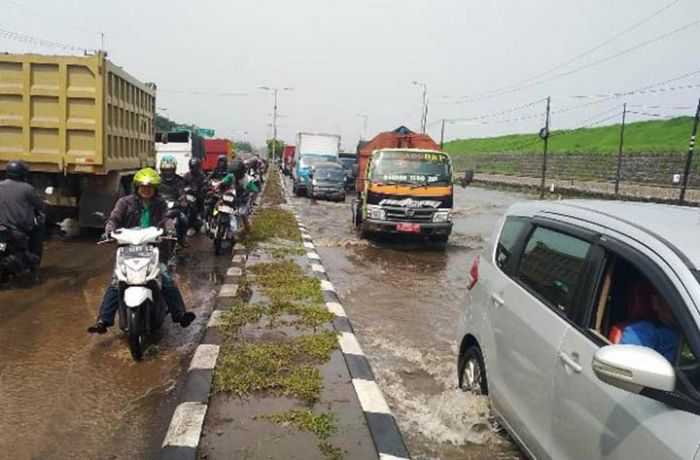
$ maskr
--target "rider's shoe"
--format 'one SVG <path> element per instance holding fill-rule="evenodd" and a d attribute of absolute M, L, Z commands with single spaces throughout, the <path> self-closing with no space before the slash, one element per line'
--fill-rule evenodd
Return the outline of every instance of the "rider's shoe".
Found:
<path fill-rule="evenodd" d="M 104 334 L 107 332 L 107 328 L 109 327 L 104 321 L 100 320 L 98 320 L 96 324 L 87 328 L 87 332 L 93 334 Z"/>

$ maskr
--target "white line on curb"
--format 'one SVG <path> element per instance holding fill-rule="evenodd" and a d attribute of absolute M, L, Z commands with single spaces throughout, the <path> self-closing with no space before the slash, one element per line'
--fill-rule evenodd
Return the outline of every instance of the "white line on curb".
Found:
<path fill-rule="evenodd" d="M 207 325 L 207 328 L 211 328 L 220 326 L 222 323 L 222 316 L 224 312 L 223 310 L 218 310 L 218 309 L 212 311 L 210 318 Z"/>
<path fill-rule="evenodd" d="M 219 346 L 210 344 L 200 344 L 196 349 L 190 364 L 188 371 L 195 369 L 213 370 L 215 367 L 219 352 Z"/>
<path fill-rule="evenodd" d="M 325 268 L 320 264 L 312 264 L 311 267 L 312 271 L 323 273 L 325 273 Z"/>
<path fill-rule="evenodd" d="M 341 349 L 344 354 L 357 355 L 364 356 L 362 349 L 354 334 L 344 332 L 339 335 L 338 341 Z"/>
<path fill-rule="evenodd" d="M 392 414 L 386 402 L 380 389 L 375 381 L 357 379 L 353 379 L 352 382 L 358 396 L 362 409 L 366 412 Z"/>
<path fill-rule="evenodd" d="M 301 235 L 303 239 L 307 239 L 311 240 L 311 236 L 307 233 L 303 232 L 301 232 Z"/>
<path fill-rule="evenodd" d="M 321 280 L 321 288 L 322 290 L 331 291 L 335 291 L 335 290 L 332 283 L 329 281 L 325 280 Z"/>
<path fill-rule="evenodd" d="M 242 269 L 239 267 L 230 267 L 227 271 L 227 276 L 241 276 L 242 274 Z"/>
<path fill-rule="evenodd" d="M 336 316 L 347 317 L 347 315 L 344 309 L 340 303 L 334 302 L 328 302 L 327 301 L 326 306 L 330 312 L 336 315 Z"/>
<path fill-rule="evenodd" d="M 207 405 L 193 402 L 184 402 L 177 407 L 173 416 L 167 433 L 163 443 L 163 447 L 170 446 L 179 446 L 195 448 L 198 446 L 205 416 L 207 409 Z"/>
<path fill-rule="evenodd" d="M 309 252 L 306 254 L 309 259 L 316 260 L 320 260 L 320 258 L 318 254 L 313 252 Z"/>
<path fill-rule="evenodd" d="M 408 458 L 404 457 L 397 457 L 392 455 L 386 454 L 380 454 L 379 456 L 379 460 L 409 460 Z"/>
<path fill-rule="evenodd" d="M 235 297 L 237 294 L 238 286 L 235 284 L 226 284 L 222 285 L 220 290 L 219 297 Z"/>
<path fill-rule="evenodd" d="M 242 255 L 238 254 L 239 255 L 235 255 L 232 259 L 232 263 L 237 264 L 241 264 L 244 262 L 244 258 Z"/>
<path fill-rule="evenodd" d="M 304 242 L 304 247 L 308 248 L 309 249 L 315 249 L 315 247 L 313 243 L 309 242 Z"/>

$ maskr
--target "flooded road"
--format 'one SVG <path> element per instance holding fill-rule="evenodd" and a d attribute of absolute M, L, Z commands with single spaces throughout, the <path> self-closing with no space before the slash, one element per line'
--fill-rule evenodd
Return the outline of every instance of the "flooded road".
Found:
<path fill-rule="evenodd" d="M 488 405 L 485 398 L 466 394 L 457 388 L 456 366 L 458 347 L 456 329 L 458 312 L 464 296 L 470 267 L 476 252 L 483 248 L 503 213 L 512 203 L 528 199 L 526 195 L 468 187 L 455 189 L 455 227 L 446 248 L 412 243 L 367 242 L 358 238 L 350 224 L 350 195 L 344 204 L 293 198 L 310 232 L 329 275 L 342 299 L 357 335 L 400 426 L 412 455 L 415 459 L 520 459 L 523 454 L 503 435 L 494 433 L 488 420 Z"/>
<path fill-rule="evenodd" d="M 210 240 L 200 237 L 191 239 L 191 247 L 178 256 L 175 273 L 189 309 L 199 315 L 195 323 L 185 330 L 173 324 L 169 317 L 140 364 L 133 361 L 122 333 L 114 326 L 107 335 L 93 336 L 84 331 L 93 322 L 106 285 L 110 279 L 115 248 L 110 245 L 97 246 L 88 238 L 65 241 L 56 240 L 47 242 L 40 283 L 33 285 L 24 284 L 0 291 L 0 454 L 0 458 L 27 459 L 115 459 L 152 458 L 160 447 L 176 401 L 176 385 L 186 369 L 189 354 L 197 343 L 206 322 L 204 316 L 212 308 L 215 295 L 230 262 L 229 257 L 214 258 Z"/>

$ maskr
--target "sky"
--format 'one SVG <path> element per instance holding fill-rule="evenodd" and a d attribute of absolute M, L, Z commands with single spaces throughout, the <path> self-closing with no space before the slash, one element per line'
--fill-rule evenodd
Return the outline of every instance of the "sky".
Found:
<path fill-rule="evenodd" d="M 296 132 L 340 133 L 344 150 L 354 151 L 358 140 L 403 125 L 420 130 L 421 88 L 412 81 L 426 84 L 428 103 L 427 132 L 439 141 L 441 120 L 445 119 L 445 140 L 517 133 L 535 133 L 543 126 L 547 96 L 551 97 L 551 129 L 567 129 L 620 122 L 623 101 L 629 103 L 628 121 L 694 114 L 700 92 L 700 0 L 364 0 L 345 1 L 323 0 L 270 1 L 182 0 L 0 0 L 0 52 L 36 52 L 44 54 L 82 54 L 78 49 L 100 49 L 102 32 L 109 59 L 142 81 L 157 83 L 157 111 L 168 118 L 216 130 L 217 135 L 262 145 L 272 134 L 273 95 L 258 87 L 294 88 L 279 92 L 278 138 L 293 145 Z M 39 39 L 74 46 L 76 50 L 44 45 Z"/>

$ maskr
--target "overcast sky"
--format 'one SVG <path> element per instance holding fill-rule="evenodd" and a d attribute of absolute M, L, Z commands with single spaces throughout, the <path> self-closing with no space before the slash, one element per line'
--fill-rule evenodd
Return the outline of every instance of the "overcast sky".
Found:
<path fill-rule="evenodd" d="M 692 114 L 700 93 L 700 87 L 677 89 L 700 84 L 700 72 L 652 88 L 656 91 L 606 99 L 569 97 L 628 92 L 700 70 L 700 0 L 362 0 L 348 1 L 314 0 L 279 1 L 167 0 L 0 0 L 0 51 L 63 54 L 71 51 L 8 39 L 7 31 L 85 48 L 100 48 L 100 31 L 104 31 L 110 59 L 141 80 L 158 83 L 158 106 L 168 118 L 216 129 L 217 134 L 261 144 L 271 132 L 273 97 L 258 86 L 294 87 L 293 91 L 279 92 L 279 137 L 291 144 L 297 131 L 341 133 L 343 148 L 352 151 L 363 129 L 362 113 L 368 116 L 368 137 L 403 124 L 418 131 L 421 107 L 420 88 L 410 83 L 415 80 L 427 84 L 429 102 L 428 133 L 439 139 L 441 118 L 462 120 L 446 123 L 446 139 L 535 131 L 542 127 L 546 96 L 552 95 L 552 129 L 576 127 L 588 123 L 614 123 L 624 100 L 637 112 L 657 115 Z M 572 60 L 618 35 L 671 4 L 656 16 L 579 59 Z M 630 114 L 630 120 L 645 119 L 650 115 Z"/>

